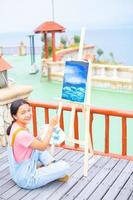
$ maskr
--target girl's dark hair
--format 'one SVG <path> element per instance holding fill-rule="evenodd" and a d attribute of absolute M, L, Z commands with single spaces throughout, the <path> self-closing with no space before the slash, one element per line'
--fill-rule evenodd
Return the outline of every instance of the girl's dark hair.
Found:
<path fill-rule="evenodd" d="M 10 113 L 13 119 L 12 123 L 10 125 L 7 129 L 7 135 L 10 135 L 11 128 L 13 124 L 16 120 L 14 117 L 17 113 L 18 110 L 20 106 L 26 104 L 30 105 L 29 102 L 25 101 L 27 100 L 21 99 L 19 99 L 13 102 L 12 103 L 10 107 Z"/>

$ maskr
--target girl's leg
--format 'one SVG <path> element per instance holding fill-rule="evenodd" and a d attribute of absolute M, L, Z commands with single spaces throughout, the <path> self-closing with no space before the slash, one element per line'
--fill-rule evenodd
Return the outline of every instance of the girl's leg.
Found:
<path fill-rule="evenodd" d="M 39 151 L 39 161 L 45 166 L 46 166 L 55 161 L 55 158 L 46 150 L 44 151 Z"/>
<path fill-rule="evenodd" d="M 49 183 L 57 179 L 64 177 L 66 175 L 68 175 L 69 168 L 70 168 L 68 163 L 65 163 L 67 162 L 60 160 L 62 161 L 58 161 L 49 165 L 48 166 L 37 169 L 36 178 L 35 176 L 36 180 L 36 185 L 33 186 L 33 188 L 37 188 L 47 184 L 48 183 Z"/>
<path fill-rule="evenodd" d="M 32 155 L 32 156 L 31 160 L 28 160 L 24 162 L 20 172 L 19 174 L 23 174 L 22 175 L 20 178 L 20 175 L 18 176 L 16 181 L 15 181 L 20 187 L 28 189 L 33 189 L 46 185 L 46 184 L 55 180 L 63 177 L 68 174 L 69 166 L 65 161 L 59 161 L 51 163 L 51 164 L 37 169 L 36 166 L 38 159 L 40 155 L 42 156 L 44 160 L 41 161 L 45 161 L 45 164 L 49 164 L 48 163 L 47 161 L 51 162 L 55 159 L 52 157 L 51 159 L 51 156 L 47 151 L 41 155 L 39 151 L 35 151 Z M 29 167 L 26 166 L 30 166 L 30 171 L 29 173 Z M 26 174 L 28 175 L 25 176 L 25 174 Z M 23 176 L 24 174 L 24 177 L 21 177 Z M 46 158 L 46 162 L 45 160 Z M 26 171 L 27 169 L 28 171 Z M 23 173 L 24 171 L 25 173 Z M 31 175 L 32 173 L 32 177 Z"/>

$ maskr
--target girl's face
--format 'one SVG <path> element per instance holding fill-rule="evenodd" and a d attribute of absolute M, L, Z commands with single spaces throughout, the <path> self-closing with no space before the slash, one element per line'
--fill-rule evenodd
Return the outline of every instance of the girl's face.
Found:
<path fill-rule="evenodd" d="M 31 111 L 31 107 L 27 104 L 24 104 L 20 106 L 18 110 L 16 115 L 14 116 L 16 120 L 16 122 L 23 126 L 25 126 L 30 122 L 32 115 Z"/>

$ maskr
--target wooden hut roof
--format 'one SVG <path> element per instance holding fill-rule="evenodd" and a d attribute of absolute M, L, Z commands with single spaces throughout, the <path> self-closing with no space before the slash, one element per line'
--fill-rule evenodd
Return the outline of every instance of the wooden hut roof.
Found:
<path fill-rule="evenodd" d="M 11 68 L 11 65 L 9 64 L 0 56 L 0 72 L 3 71 L 4 71 Z"/>
<path fill-rule="evenodd" d="M 41 25 L 36 28 L 34 32 L 36 33 L 49 32 L 54 32 L 52 31 L 59 32 L 64 32 L 65 30 L 65 28 L 59 24 L 53 21 L 48 21 L 41 24 Z"/>

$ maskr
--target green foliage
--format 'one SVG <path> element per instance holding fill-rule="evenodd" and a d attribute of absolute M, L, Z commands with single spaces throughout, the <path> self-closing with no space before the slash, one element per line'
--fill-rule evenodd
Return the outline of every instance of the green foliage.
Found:
<path fill-rule="evenodd" d="M 44 58 L 45 57 L 44 52 L 45 54 L 44 50 L 44 46 L 43 44 L 41 54 L 41 58 Z"/>
<path fill-rule="evenodd" d="M 74 35 L 74 39 L 73 37 L 74 41 L 74 43 L 77 44 L 81 43 L 80 42 L 80 36 L 78 35 Z"/>
<path fill-rule="evenodd" d="M 52 54 L 52 38 L 50 37 L 48 37 L 48 54 L 50 58 Z M 45 57 L 44 53 L 45 54 L 44 50 L 45 52 L 45 42 L 44 45 L 43 44 L 42 48 L 41 58 L 43 58 Z M 44 34 L 42 34 L 41 39 L 42 42 L 44 42 Z"/>
<path fill-rule="evenodd" d="M 106 59 L 102 58 L 101 60 L 101 57 L 104 53 L 104 51 L 100 48 L 96 50 L 98 51 L 96 52 L 98 56 L 98 57 L 95 62 L 95 63 L 104 64 L 115 64 L 115 65 L 119 64 L 116 60 L 115 62 L 114 53 L 112 52 L 109 53 L 110 59 Z"/>
<path fill-rule="evenodd" d="M 98 50 L 97 48 L 97 53 L 99 57 L 99 58 L 103 55 L 104 51 L 100 48 Z"/>
<path fill-rule="evenodd" d="M 49 57 L 51 57 L 52 53 L 52 37 L 48 37 L 48 49 Z"/>
<path fill-rule="evenodd" d="M 111 58 L 111 62 L 114 63 L 115 61 L 113 52 L 110 52 L 109 55 Z"/>
<path fill-rule="evenodd" d="M 60 41 L 64 46 L 64 48 L 68 47 L 66 46 L 67 44 L 67 40 L 68 40 L 66 36 L 61 36 Z"/>

